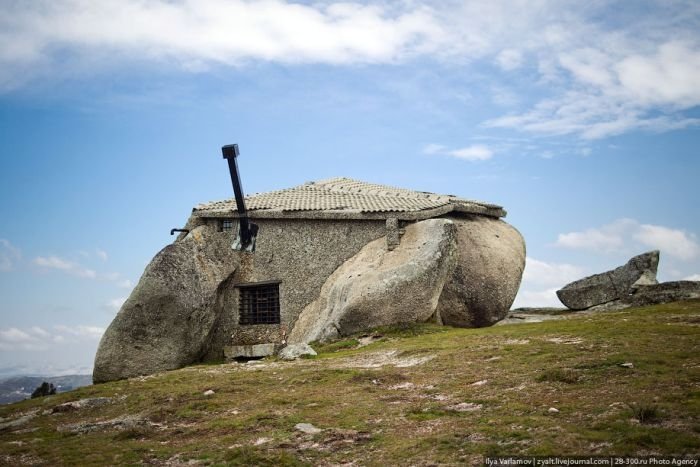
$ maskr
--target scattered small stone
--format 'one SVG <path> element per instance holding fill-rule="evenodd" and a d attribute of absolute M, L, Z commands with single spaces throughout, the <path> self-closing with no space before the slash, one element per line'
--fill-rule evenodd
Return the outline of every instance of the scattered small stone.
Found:
<path fill-rule="evenodd" d="M 70 412 L 75 410 L 84 409 L 88 409 L 101 406 L 110 403 L 112 399 L 108 397 L 98 397 L 94 398 L 90 398 L 82 399 L 76 401 L 72 401 L 61 404 L 53 408 L 51 411 L 52 414 L 59 413 Z"/>
<path fill-rule="evenodd" d="M 317 434 L 323 431 L 324 430 L 320 429 L 309 423 L 299 423 L 295 425 L 295 429 L 304 433 L 309 434 Z"/>
<path fill-rule="evenodd" d="M 557 408 L 551 407 L 548 410 L 548 412 L 554 414 L 554 413 L 558 413 L 560 412 Z"/>
<path fill-rule="evenodd" d="M 618 365 L 625 368 L 634 368 L 634 367 L 633 363 L 629 362 L 628 362 Z"/>
<path fill-rule="evenodd" d="M 317 354 L 312 347 L 305 343 L 301 343 L 299 344 L 292 344 L 288 345 L 279 352 L 279 357 L 285 360 L 294 360 L 299 358 L 303 356 L 316 356 Z"/>
<path fill-rule="evenodd" d="M 488 380 L 485 379 L 485 380 L 476 381 L 476 382 L 469 384 L 472 386 L 482 386 L 488 383 Z"/>
<path fill-rule="evenodd" d="M 415 387 L 415 384 L 410 382 L 405 382 L 389 387 L 389 389 L 394 390 L 407 389 L 411 389 Z"/>
<path fill-rule="evenodd" d="M 256 439 L 252 445 L 259 446 L 266 443 L 267 443 L 272 440 L 271 438 L 263 437 Z"/>
<path fill-rule="evenodd" d="M 210 389 L 206 391 L 202 394 L 206 396 L 211 396 L 215 394 L 215 391 L 214 391 Z"/>
<path fill-rule="evenodd" d="M 480 410 L 482 409 L 482 404 L 479 404 L 463 402 L 458 404 L 446 407 L 449 410 L 460 412 L 468 412 Z"/>

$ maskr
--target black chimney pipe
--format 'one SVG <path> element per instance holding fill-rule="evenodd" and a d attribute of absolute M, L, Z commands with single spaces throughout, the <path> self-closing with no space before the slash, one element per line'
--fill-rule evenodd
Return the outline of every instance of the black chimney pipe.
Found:
<path fill-rule="evenodd" d="M 254 251 L 254 239 L 257 233 L 258 227 L 249 221 L 245 204 L 244 197 L 236 160 L 239 155 L 238 144 L 230 144 L 222 147 L 223 158 L 227 160 L 231 179 L 234 191 L 237 209 L 239 216 L 240 246 L 239 250 L 243 251 L 252 246 L 251 251 Z"/>

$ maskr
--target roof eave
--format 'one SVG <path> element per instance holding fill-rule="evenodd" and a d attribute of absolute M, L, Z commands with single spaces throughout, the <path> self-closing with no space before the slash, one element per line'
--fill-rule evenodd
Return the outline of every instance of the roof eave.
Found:
<path fill-rule="evenodd" d="M 451 203 L 439 207 L 417 211 L 391 211 L 365 212 L 358 210 L 323 210 L 295 211 L 276 209 L 267 209 L 248 211 L 248 217 L 252 219 L 311 219 L 334 220 L 383 220 L 389 218 L 396 218 L 400 220 L 415 221 L 438 217 L 453 212 L 499 218 L 506 216 L 506 211 L 499 207 L 489 207 L 473 204 L 468 206 L 461 204 Z M 239 218 L 236 210 L 201 210 L 193 209 L 193 215 L 204 218 Z"/>

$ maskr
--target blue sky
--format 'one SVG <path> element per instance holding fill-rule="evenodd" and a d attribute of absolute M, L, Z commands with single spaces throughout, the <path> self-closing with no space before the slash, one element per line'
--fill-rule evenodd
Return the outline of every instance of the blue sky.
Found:
<path fill-rule="evenodd" d="M 508 211 L 507 219 L 526 239 L 528 263 L 516 306 L 558 304 L 553 291 L 572 280 L 622 264 L 633 255 L 656 248 L 661 250 L 660 280 L 700 279 L 700 230 L 698 177 L 700 173 L 700 4 L 694 1 L 499 1 L 303 2 L 75 0 L 0 2 L 0 196 L 0 374 L 89 372 L 99 338 L 155 253 L 171 241 L 170 228 L 183 226 L 194 204 L 231 196 L 230 180 L 219 147 L 236 142 L 241 147 L 240 167 L 246 192 L 264 192 L 327 177 L 341 176 L 499 203 Z"/>

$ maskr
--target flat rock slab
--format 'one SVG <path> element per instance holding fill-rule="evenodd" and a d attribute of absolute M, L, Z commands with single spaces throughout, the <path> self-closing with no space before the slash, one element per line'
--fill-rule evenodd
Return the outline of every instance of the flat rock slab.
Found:
<path fill-rule="evenodd" d="M 227 360 L 238 358 L 260 358 L 273 355 L 275 351 L 275 343 L 266 343 L 264 344 L 229 346 L 224 346 L 224 355 Z"/>
<path fill-rule="evenodd" d="M 322 432 L 323 430 L 309 423 L 299 423 L 295 425 L 295 429 L 304 433 L 309 434 L 317 434 Z"/>
<path fill-rule="evenodd" d="M 582 310 L 626 297 L 630 294 L 633 288 L 657 284 L 656 276 L 659 259 L 659 251 L 655 250 L 631 258 L 626 264 L 610 271 L 586 277 L 571 283 L 556 292 L 558 297 L 562 303 L 572 310 Z"/>

